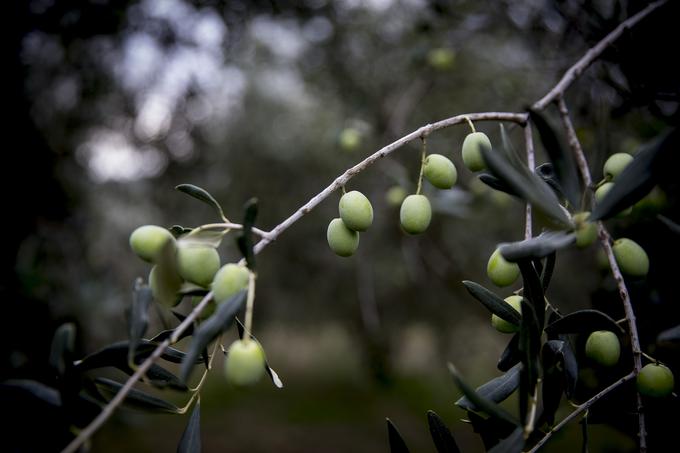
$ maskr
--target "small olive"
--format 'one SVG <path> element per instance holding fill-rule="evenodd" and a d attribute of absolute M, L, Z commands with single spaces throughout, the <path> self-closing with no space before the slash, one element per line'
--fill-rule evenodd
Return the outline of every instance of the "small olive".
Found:
<path fill-rule="evenodd" d="M 347 227 L 341 218 L 334 218 L 329 224 L 327 230 L 327 241 L 331 250 L 340 256 L 345 257 L 353 255 L 357 248 L 359 243 L 359 233 Z"/>
<path fill-rule="evenodd" d="M 483 132 L 475 132 L 468 134 L 464 140 L 462 148 L 462 156 L 464 164 L 470 171 L 480 171 L 486 169 L 486 164 L 484 161 L 481 146 L 485 146 L 489 149 L 491 149 L 491 144 L 489 138 Z"/>
<path fill-rule="evenodd" d="M 260 344 L 254 339 L 248 340 L 237 340 L 233 342 L 229 348 L 225 362 L 225 372 L 227 380 L 234 385 L 241 386 L 253 385 L 261 379 L 265 372 L 265 354 Z"/>
<path fill-rule="evenodd" d="M 162 227 L 153 225 L 143 225 L 134 230 L 129 239 L 131 249 L 142 259 L 148 262 L 155 262 L 165 246 L 167 241 L 171 241 L 174 247 L 175 240 L 171 233 L 166 229 Z"/>
<path fill-rule="evenodd" d="M 403 187 L 397 185 L 389 188 L 385 195 L 385 199 L 390 206 L 400 206 L 403 201 L 406 197 L 408 195 L 406 191 Z"/>
<path fill-rule="evenodd" d="M 452 68 L 454 64 L 455 58 L 455 52 L 448 48 L 433 48 L 428 52 L 427 56 L 427 60 L 430 65 L 434 68 L 438 70 L 447 70 Z"/>
<path fill-rule="evenodd" d="M 338 142 L 342 150 L 349 152 L 355 151 L 361 144 L 362 139 L 361 134 L 357 129 L 349 127 L 342 130 L 339 135 Z"/>
<path fill-rule="evenodd" d="M 614 241 L 612 248 L 617 264 L 623 273 L 635 277 L 643 277 L 648 274 L 649 266 L 649 259 L 647 254 L 643 248 L 633 240 L 626 238 L 621 238 Z"/>
<path fill-rule="evenodd" d="M 339 211 L 340 217 L 347 227 L 355 231 L 365 231 L 370 227 L 373 221 L 373 209 L 371 204 L 367 197 L 358 191 L 350 191 L 342 196 L 339 203 Z"/>
<path fill-rule="evenodd" d="M 650 363 L 643 367 L 637 377 L 637 388 L 640 393 L 644 395 L 657 398 L 666 397 L 672 393 L 674 386 L 674 376 L 671 370 L 667 367 L 661 364 L 656 364 Z"/>
<path fill-rule="evenodd" d="M 519 266 L 515 263 L 509 262 L 504 258 L 500 252 L 500 249 L 496 249 L 490 257 L 487 264 L 487 275 L 496 286 L 503 287 L 508 286 L 512 284 L 516 281 L 520 274 Z"/>
<path fill-rule="evenodd" d="M 618 362 L 620 355 L 620 343 L 618 338 L 614 332 L 602 330 L 604 331 L 596 331 L 591 333 L 586 341 L 585 350 L 586 356 L 598 364 L 605 366 L 613 366 Z"/>
<path fill-rule="evenodd" d="M 215 275 L 212 283 L 213 299 L 219 304 L 226 301 L 241 290 L 248 287 L 249 277 L 249 270 L 244 266 L 233 263 L 230 263 L 223 266 Z"/>
<path fill-rule="evenodd" d="M 456 183 L 457 177 L 457 171 L 455 166 L 451 160 L 444 156 L 439 154 L 431 154 L 426 157 L 424 167 L 424 176 L 432 185 L 440 189 L 450 189 Z"/>
<path fill-rule="evenodd" d="M 182 277 L 177 274 L 176 270 L 170 266 L 160 264 L 152 267 L 149 276 L 149 283 L 154 299 L 163 305 L 171 307 L 177 304 L 181 299 L 178 294 L 181 288 L 183 281 Z"/>
<path fill-rule="evenodd" d="M 507 321 L 492 313 L 491 322 L 493 327 L 500 332 L 505 333 L 510 333 L 519 332 L 520 326 Z M 523 298 L 517 295 L 513 295 L 504 299 L 506 303 L 507 303 L 519 313 L 521 314 L 521 302 Z"/>
<path fill-rule="evenodd" d="M 588 221 L 591 212 L 586 211 L 577 213 L 573 217 L 576 228 L 575 227 L 576 239 L 576 246 L 580 248 L 584 248 L 592 244 L 596 240 L 598 232 L 596 224 Z"/>
<path fill-rule="evenodd" d="M 188 245 L 180 245 L 177 252 L 177 266 L 179 274 L 186 280 L 200 286 L 207 287 L 209 286 L 220 267 L 220 258 L 218 253 L 213 247 Z"/>
<path fill-rule="evenodd" d="M 400 210 L 400 222 L 403 229 L 410 234 L 419 234 L 425 231 L 428 227 L 430 223 L 432 215 L 431 205 L 427 197 L 423 195 L 416 194 L 407 196 L 402 203 Z"/>
<path fill-rule="evenodd" d="M 608 179 L 613 181 L 618 177 L 629 164 L 633 161 L 633 157 L 629 154 L 625 153 L 615 153 L 608 158 L 605 163 L 603 169 L 604 176 Z"/>

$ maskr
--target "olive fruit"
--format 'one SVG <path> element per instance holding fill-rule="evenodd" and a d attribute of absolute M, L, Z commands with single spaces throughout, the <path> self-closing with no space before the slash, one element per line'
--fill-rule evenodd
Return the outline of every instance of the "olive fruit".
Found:
<path fill-rule="evenodd" d="M 253 385 L 259 381 L 265 372 L 265 356 L 264 351 L 259 343 L 253 339 L 247 340 L 237 340 L 233 342 L 229 348 L 225 362 L 225 372 L 227 380 L 234 385 L 241 386 Z"/>
<path fill-rule="evenodd" d="M 203 287 L 209 286 L 220 267 L 220 257 L 216 250 L 212 247 L 206 246 L 184 245 L 179 245 L 177 253 L 177 268 L 179 275 L 188 281 Z"/>
<path fill-rule="evenodd" d="M 496 249 L 490 257 L 487 264 L 487 274 L 488 276 L 494 284 L 500 287 L 504 287 L 510 285 L 516 281 L 520 274 L 519 266 L 515 263 L 509 262 L 505 260 L 500 252 L 500 249 Z"/>
<path fill-rule="evenodd" d="M 520 328 L 519 326 L 505 320 L 494 314 L 492 314 L 491 321 L 493 327 L 500 332 L 505 333 L 511 333 L 518 332 Z M 521 302 L 523 298 L 517 295 L 513 295 L 504 299 L 509 305 L 521 314 Z"/>
<path fill-rule="evenodd" d="M 385 195 L 385 199 L 390 206 L 400 206 L 404 199 L 406 198 L 407 194 L 406 190 L 402 187 L 397 185 L 398 186 L 393 186 L 389 188 Z"/>
<path fill-rule="evenodd" d="M 614 182 L 606 182 L 597 188 L 595 192 L 595 199 L 598 203 L 602 201 L 606 195 L 614 186 Z M 617 217 L 628 215 L 632 210 L 632 206 L 629 206 L 622 211 L 617 214 Z"/>
<path fill-rule="evenodd" d="M 213 299 L 219 304 L 226 301 L 241 290 L 247 288 L 249 280 L 249 270 L 244 266 L 233 263 L 230 263 L 223 266 L 215 275 L 212 284 Z"/>
<path fill-rule="evenodd" d="M 175 306 L 181 299 L 178 295 L 183 282 L 182 276 L 178 275 L 175 268 L 171 266 L 158 264 L 152 267 L 149 276 L 149 285 L 155 300 L 165 306 Z"/>
<path fill-rule="evenodd" d="M 644 249 L 638 244 L 632 240 L 627 238 L 620 238 L 613 242 L 613 252 L 619 267 L 624 274 L 635 277 L 643 277 L 648 274 L 649 266 L 649 259 Z"/>
<path fill-rule="evenodd" d="M 145 225 L 139 227 L 133 231 L 129 239 L 131 249 L 142 259 L 148 262 L 155 262 L 165 246 L 167 241 L 171 241 L 174 246 L 175 240 L 171 233 L 166 229 L 162 227 L 153 225 Z"/>
<path fill-rule="evenodd" d="M 428 227 L 430 223 L 432 215 L 431 204 L 425 195 L 415 194 L 406 197 L 402 203 L 400 210 L 400 222 L 403 229 L 410 234 L 419 234 L 425 231 Z"/>
<path fill-rule="evenodd" d="M 354 254 L 359 244 L 359 233 L 347 227 L 341 218 L 335 218 L 329 223 L 327 231 L 327 239 L 329 246 L 333 252 L 342 257 L 348 257 Z"/>
<path fill-rule="evenodd" d="M 586 342 L 585 349 L 586 356 L 598 364 L 605 366 L 613 366 L 618 362 L 620 355 L 620 343 L 616 334 L 610 331 L 600 330 L 602 331 L 595 331 L 590 334 Z"/>
<path fill-rule="evenodd" d="M 661 364 L 650 363 L 643 367 L 637 377 L 637 388 L 639 393 L 647 396 L 661 398 L 671 394 L 674 387 L 674 376 L 671 370 L 667 367 Z"/>
<path fill-rule="evenodd" d="M 365 231 L 370 227 L 373 221 L 373 209 L 371 204 L 367 197 L 358 191 L 351 191 L 342 195 L 339 204 L 339 211 L 340 217 L 347 227 L 355 231 Z"/>
<path fill-rule="evenodd" d="M 580 248 L 587 247 L 595 241 L 597 237 L 597 228 L 596 224 L 588 221 L 590 215 L 589 211 L 576 213 L 573 217 L 576 227 L 575 231 L 576 235 L 576 246 Z"/>
<path fill-rule="evenodd" d="M 455 53 L 453 50 L 446 48 L 434 48 L 429 51 L 427 55 L 427 61 L 429 65 L 436 69 L 441 70 L 447 70 L 453 67 L 455 59 Z"/>
<path fill-rule="evenodd" d="M 216 307 L 215 301 L 211 299 L 205 307 L 201 312 L 198 319 L 204 320 L 208 318 L 214 314 Z M 192 296 L 190 300 L 193 309 L 203 300 L 203 296 Z"/>
<path fill-rule="evenodd" d="M 449 189 L 456 183 L 457 177 L 457 171 L 455 166 L 451 160 L 444 156 L 439 154 L 431 154 L 426 157 L 424 165 L 423 173 L 426 179 L 434 186 L 440 189 Z"/>
<path fill-rule="evenodd" d="M 491 149 L 491 144 L 489 138 L 483 132 L 475 132 L 468 134 L 464 140 L 462 148 L 462 156 L 465 166 L 472 171 L 477 171 L 484 170 L 486 167 L 481 150 L 481 146 L 485 146 L 489 149 Z"/>
<path fill-rule="evenodd" d="M 627 165 L 631 163 L 634 157 L 629 154 L 625 153 L 615 153 L 608 158 L 605 163 L 603 168 L 603 172 L 605 177 L 610 180 L 614 180 L 620 175 Z"/>
<path fill-rule="evenodd" d="M 357 129 L 349 127 L 342 130 L 338 138 L 338 142 L 342 150 L 350 152 L 356 150 L 361 144 L 361 133 Z"/>

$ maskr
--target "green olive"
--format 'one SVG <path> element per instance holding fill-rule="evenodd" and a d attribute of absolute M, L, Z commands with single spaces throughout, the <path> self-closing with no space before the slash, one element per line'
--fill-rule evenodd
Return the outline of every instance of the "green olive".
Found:
<path fill-rule="evenodd" d="M 520 274 L 519 266 L 515 263 L 509 262 L 505 260 L 500 252 L 500 249 L 496 249 L 490 257 L 487 264 L 487 275 L 496 286 L 503 287 L 508 286 L 512 284 L 516 281 Z"/>
<path fill-rule="evenodd" d="M 350 191 L 342 196 L 339 203 L 339 211 L 340 217 L 347 227 L 355 231 L 365 231 L 370 227 L 373 221 L 373 209 L 371 204 L 367 197 L 358 191 Z"/>
<path fill-rule="evenodd" d="M 605 163 L 603 169 L 604 176 L 608 179 L 613 181 L 618 177 L 629 164 L 633 161 L 633 157 L 629 154 L 625 153 L 615 153 L 608 158 Z"/>
<path fill-rule="evenodd" d="M 186 280 L 203 287 L 209 286 L 220 267 L 220 258 L 218 253 L 213 247 L 189 245 L 180 245 L 177 252 L 177 266 L 179 274 Z"/>
<path fill-rule="evenodd" d="M 440 189 L 450 189 L 456 183 L 457 177 L 457 171 L 455 166 L 451 160 L 444 156 L 439 154 L 431 154 L 426 157 L 423 172 L 426 179 L 434 186 Z"/>
<path fill-rule="evenodd" d="M 406 198 L 407 194 L 406 190 L 400 186 L 393 186 L 388 189 L 385 195 L 385 199 L 390 206 L 400 206 L 404 199 Z"/>
<path fill-rule="evenodd" d="M 260 380 L 265 372 L 266 363 L 264 350 L 256 340 L 252 339 L 248 340 L 237 340 L 233 342 L 229 348 L 225 362 L 225 372 L 227 380 L 231 383 L 238 386 L 246 386 L 255 384 Z"/>
<path fill-rule="evenodd" d="M 417 194 L 407 196 L 402 203 L 400 210 L 400 222 L 403 229 L 410 234 L 419 234 L 425 231 L 428 227 L 430 223 L 432 215 L 431 205 L 426 196 Z"/>
<path fill-rule="evenodd" d="M 644 249 L 633 240 L 626 238 L 621 238 L 614 241 L 612 248 L 618 265 L 623 273 L 635 277 L 643 277 L 647 275 L 649 268 L 649 259 Z"/>
<path fill-rule="evenodd" d="M 171 307 L 176 305 L 181 299 L 178 294 L 181 288 L 183 281 L 182 277 L 178 275 L 175 269 L 168 266 L 160 264 L 152 267 L 149 276 L 149 283 L 154 299 L 163 305 Z"/>
<path fill-rule="evenodd" d="M 427 55 L 427 60 L 430 65 L 434 68 L 438 70 L 447 70 L 452 68 L 455 60 L 455 53 L 453 50 L 446 48 L 434 48 L 429 51 Z"/>
<path fill-rule="evenodd" d="M 604 331 L 596 331 L 591 333 L 586 341 L 585 350 L 586 356 L 598 364 L 605 366 L 612 366 L 618 363 L 620 355 L 620 343 L 618 338 L 614 332 L 602 330 Z"/>
<path fill-rule="evenodd" d="M 606 182 L 597 188 L 595 192 L 595 199 L 597 203 L 601 202 L 609 191 L 614 187 L 614 182 Z M 632 212 L 632 206 L 629 206 L 622 211 L 617 214 L 617 217 L 622 217 L 627 215 Z"/>
<path fill-rule="evenodd" d="M 518 332 L 520 328 L 519 326 L 505 320 L 494 314 L 492 314 L 491 321 L 493 327 L 500 332 L 505 333 L 513 333 Z M 513 295 L 504 299 L 506 303 L 507 303 L 519 313 L 521 314 L 521 302 L 523 298 L 517 295 Z"/>
<path fill-rule="evenodd" d="M 361 144 L 361 133 L 357 129 L 349 127 L 351 128 L 346 128 L 341 131 L 338 138 L 338 142 L 342 150 L 349 152 L 355 151 Z"/>
<path fill-rule="evenodd" d="M 674 386 L 674 376 L 671 370 L 667 367 L 661 364 L 656 364 L 650 363 L 643 367 L 637 377 L 637 388 L 640 393 L 644 395 L 657 398 L 666 397 L 672 393 Z"/>
<path fill-rule="evenodd" d="M 462 148 L 462 156 L 464 164 L 470 171 L 480 171 L 486 169 L 486 164 L 484 161 L 481 146 L 486 146 L 490 151 L 491 145 L 489 138 L 483 132 L 474 132 L 469 134 L 468 134 L 464 140 Z"/>
<path fill-rule="evenodd" d="M 162 227 L 153 225 L 144 225 L 134 230 L 130 237 L 129 242 L 132 249 L 140 258 L 148 262 L 155 262 L 159 256 L 167 242 L 171 241 L 174 247 L 175 240 L 171 233 L 166 229 Z"/>
<path fill-rule="evenodd" d="M 215 275 L 212 283 L 213 299 L 219 304 L 226 301 L 240 291 L 248 287 L 249 277 L 249 270 L 244 266 L 232 263 L 230 263 L 223 266 Z"/>
<path fill-rule="evenodd" d="M 359 233 L 347 227 L 341 218 L 334 218 L 329 224 L 327 230 L 327 241 L 331 250 L 341 257 L 348 257 L 353 255 L 357 248 L 359 243 Z"/>
<path fill-rule="evenodd" d="M 586 211 L 577 213 L 572 217 L 576 226 L 575 232 L 576 234 L 576 246 L 580 248 L 584 248 L 592 244 L 596 240 L 598 232 L 596 224 L 588 221 L 591 212 Z"/>

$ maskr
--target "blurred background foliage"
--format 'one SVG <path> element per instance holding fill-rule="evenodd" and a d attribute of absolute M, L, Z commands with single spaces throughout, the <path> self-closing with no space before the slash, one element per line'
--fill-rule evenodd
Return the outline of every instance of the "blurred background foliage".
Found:
<path fill-rule="evenodd" d="M 82 355 L 125 336 L 132 282 L 150 270 L 129 251 L 128 234 L 141 224 L 194 226 L 216 220 L 211 210 L 172 189 L 181 182 L 205 187 L 222 203 L 229 218 L 240 220 L 243 203 L 252 196 L 260 198 L 259 228 L 272 228 L 354 163 L 418 126 L 464 112 L 519 111 L 543 95 L 587 48 L 648 2 L 640 1 L 539 1 L 353 0 L 331 1 L 33 0 L 14 4 L 8 93 L 10 116 L 5 165 L 6 197 L 1 287 L 6 321 L 2 333 L 2 377 L 31 377 L 50 383 L 46 362 L 52 331 L 64 319 L 77 322 Z M 407 238 L 398 227 L 398 210 L 385 195 L 393 185 L 414 192 L 419 162 L 419 148 L 411 144 L 352 180 L 348 188 L 364 191 L 374 205 L 376 222 L 362 237 L 358 253 L 352 259 L 337 258 L 326 246 L 325 227 L 337 213 L 336 195 L 301 220 L 261 255 L 254 329 L 287 387 L 279 392 L 264 383 L 252 391 L 238 392 L 225 386 L 217 367 L 203 400 L 206 451 L 387 451 L 384 416 L 394 419 L 414 451 L 433 451 L 426 428 L 425 409 L 435 409 L 450 425 L 465 451 L 481 451 L 482 445 L 452 403 L 458 397 L 444 365 L 452 360 L 476 386 L 498 373 L 494 364 L 509 338 L 491 329 L 488 313 L 465 292 L 460 280 L 467 279 L 486 285 L 485 262 L 498 243 L 523 237 L 523 204 L 482 186 L 462 165 L 460 149 L 467 125 L 432 134 L 428 150 L 450 156 L 459 168 L 459 184 L 451 191 L 426 190 L 436 214 L 427 234 Z M 631 151 L 678 121 L 680 76 L 667 46 L 679 42 L 676 4 L 630 31 L 574 85 L 567 96 L 595 178 L 600 178 L 603 160 L 612 152 Z M 645 348 L 677 368 L 677 349 L 652 349 L 657 332 L 678 323 L 677 264 L 665 266 L 677 253 L 677 237 L 653 217 L 660 212 L 677 221 L 677 186 L 662 187 L 655 206 L 637 210 L 631 218 L 610 222 L 615 235 L 628 235 L 646 247 L 653 263 L 648 280 L 631 283 Z M 561 252 L 548 298 L 565 312 L 593 304 L 617 317 L 621 315 L 613 280 L 598 266 L 597 247 Z M 186 419 L 121 413 L 94 438 L 93 451 L 169 451 L 177 443 Z M 592 451 L 624 451 L 636 447 L 627 411 L 592 431 Z M 614 377 L 585 368 L 583 384 L 586 394 Z M 550 442 L 571 452 L 577 424 Z M 227 239 L 220 250 L 224 263 L 239 258 L 234 242 Z M 484 122 L 476 126 L 498 143 L 498 125 Z M 152 331 L 170 321 L 167 313 L 156 312 Z M 650 423 L 650 435 L 661 441 L 664 423 Z M 521 145 L 522 131 L 511 127 L 511 136 Z"/>

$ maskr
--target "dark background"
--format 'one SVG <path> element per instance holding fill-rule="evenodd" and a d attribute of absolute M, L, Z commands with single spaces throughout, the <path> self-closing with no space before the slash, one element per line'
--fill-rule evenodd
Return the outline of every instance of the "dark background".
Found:
<path fill-rule="evenodd" d="M 124 336 L 133 280 L 150 270 L 129 251 L 128 234 L 141 224 L 194 226 L 216 221 L 210 209 L 173 190 L 178 183 L 192 183 L 210 190 L 233 220 L 240 219 L 242 206 L 252 195 L 260 199 L 259 227 L 271 229 L 350 166 L 382 146 L 424 124 L 469 111 L 519 111 L 543 95 L 590 46 L 647 3 L 635 1 L 322 1 L 64 1 L 34 0 L 12 5 L 6 93 L 7 119 L 1 295 L 4 305 L 1 378 L 54 379 L 46 360 L 53 331 L 64 320 L 77 323 L 79 357 Z M 481 451 L 481 444 L 453 403 L 459 396 L 445 369 L 453 361 L 475 386 L 498 374 L 494 364 L 508 339 L 491 328 L 487 312 L 466 293 L 459 281 L 469 279 L 487 285 L 485 262 L 498 243 L 523 237 L 523 204 L 485 189 L 462 164 L 460 146 L 468 128 L 462 125 L 430 136 L 429 151 L 447 155 L 458 165 L 459 185 L 447 192 L 426 187 L 436 214 L 427 234 L 407 238 L 398 228 L 398 209 L 386 201 L 387 190 L 396 184 L 414 192 L 420 149 L 409 145 L 352 180 L 347 189 L 362 190 L 372 201 L 376 219 L 353 258 L 339 259 L 326 246 L 325 227 L 337 215 L 335 195 L 285 233 L 261 255 L 254 329 L 287 387 L 276 391 L 267 382 L 243 393 L 226 387 L 218 363 L 202 398 L 205 451 L 387 451 L 384 416 L 395 421 L 414 451 L 432 451 L 424 411 L 434 409 L 448 422 L 465 451 Z M 611 152 L 630 152 L 678 122 L 678 68 L 671 63 L 678 38 L 676 5 L 654 15 L 626 34 L 570 90 L 567 97 L 595 179 L 600 179 L 602 163 Z M 662 185 L 663 204 L 610 224 L 613 235 L 631 237 L 647 248 L 653 265 L 647 281 L 630 282 L 644 349 L 677 369 L 677 349 L 653 345 L 658 332 L 678 324 L 677 238 L 653 216 L 659 211 L 677 222 L 677 182 Z M 548 298 L 565 312 L 593 305 L 621 317 L 612 279 L 598 267 L 595 247 L 561 252 Z M 120 412 L 93 438 L 92 451 L 168 451 L 175 448 L 186 418 Z M 592 427 L 592 451 L 627 451 L 635 448 L 631 411 L 622 397 L 605 424 Z M 668 410 L 677 410 L 677 398 L 649 409 L 651 447 L 665 445 Z M 584 367 L 584 395 L 628 369 L 628 364 L 606 374 Z M 576 422 L 548 445 L 569 452 L 580 439 Z M 239 258 L 234 242 L 228 237 L 220 250 L 224 264 Z M 343 146 L 341 136 L 350 128 L 361 136 L 355 150 Z M 496 143 L 500 140 L 496 123 L 477 124 Z M 152 331 L 161 329 L 168 313 L 154 312 Z M 440 66 L 433 59 L 442 49 L 453 60 Z M 27 432 L 51 421 L 29 417 Z M 511 137 L 521 144 L 521 130 L 510 128 Z"/>

